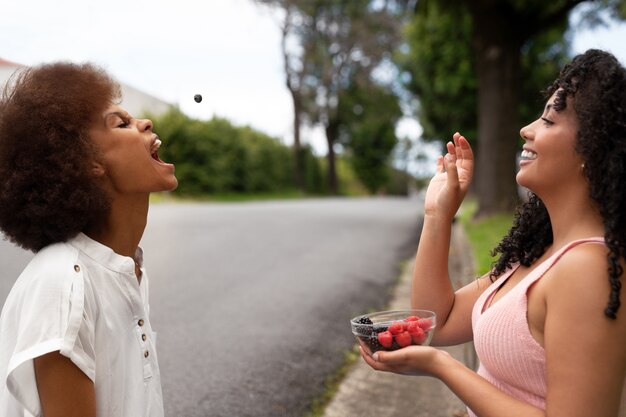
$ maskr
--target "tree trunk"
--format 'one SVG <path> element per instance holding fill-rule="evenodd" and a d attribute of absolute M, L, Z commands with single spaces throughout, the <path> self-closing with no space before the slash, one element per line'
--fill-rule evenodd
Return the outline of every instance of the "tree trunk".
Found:
<path fill-rule="evenodd" d="M 513 33 L 516 26 L 500 19 L 494 19 L 487 13 L 483 11 L 474 14 L 474 49 L 476 56 L 478 87 L 478 141 L 475 190 L 477 194 L 479 207 L 476 215 L 481 216 L 503 211 L 511 211 L 517 203 L 516 164 L 516 156 L 519 149 L 519 118 L 518 111 L 520 95 L 519 89 L 521 74 L 520 52 L 522 41 Z"/>
<path fill-rule="evenodd" d="M 331 122 L 325 129 L 326 136 L 328 148 L 327 160 L 328 164 L 328 190 L 331 195 L 338 195 L 338 184 L 336 172 L 336 165 L 335 158 L 334 145 L 337 135 L 337 125 Z"/>
<path fill-rule="evenodd" d="M 299 97 L 296 92 L 290 90 L 292 95 L 294 114 L 293 126 L 294 132 L 294 142 L 293 146 L 294 158 L 294 185 L 301 191 L 305 191 L 304 176 L 304 172 L 303 156 L 300 136 L 301 120 L 302 108 Z"/>

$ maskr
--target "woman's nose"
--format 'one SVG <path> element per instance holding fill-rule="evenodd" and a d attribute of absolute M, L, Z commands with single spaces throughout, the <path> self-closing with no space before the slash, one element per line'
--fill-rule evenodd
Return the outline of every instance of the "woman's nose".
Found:
<path fill-rule="evenodd" d="M 520 134 L 521 138 L 525 140 L 529 140 L 531 137 L 531 132 L 530 125 L 526 125 L 520 129 Z"/>
<path fill-rule="evenodd" d="M 145 131 L 150 130 L 153 128 L 153 124 L 151 120 L 147 119 L 140 119 L 138 123 L 139 130 L 141 131 Z"/>

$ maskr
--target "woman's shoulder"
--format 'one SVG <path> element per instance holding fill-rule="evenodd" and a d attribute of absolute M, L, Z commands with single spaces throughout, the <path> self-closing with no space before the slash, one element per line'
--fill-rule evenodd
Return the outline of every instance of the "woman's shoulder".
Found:
<path fill-rule="evenodd" d="M 75 279 L 77 275 L 81 273 L 81 268 L 78 263 L 79 251 L 67 243 L 62 242 L 50 245 L 42 249 L 32 258 L 18 278 L 14 286 L 14 290 L 27 289 L 31 290 L 35 287 L 43 287 L 48 291 L 63 291 L 67 289 Z"/>
<path fill-rule="evenodd" d="M 609 298 L 609 273 L 608 248 L 602 244 L 579 244 L 566 251 L 550 270 L 550 279 L 546 282 L 550 295 L 550 299 L 563 301 L 563 305 L 567 305 L 580 311 L 587 309 L 591 312 L 603 311 Z M 624 268 L 624 260 L 622 259 L 621 263 Z"/>

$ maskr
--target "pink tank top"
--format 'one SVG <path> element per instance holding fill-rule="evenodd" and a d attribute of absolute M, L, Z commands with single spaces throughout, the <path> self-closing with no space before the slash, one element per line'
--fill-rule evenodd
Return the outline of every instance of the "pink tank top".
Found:
<path fill-rule="evenodd" d="M 480 361 L 478 374 L 509 395 L 545 410 L 545 401 L 547 390 L 545 358 L 544 349 L 534 338 L 530 332 L 527 317 L 527 289 L 538 280 L 570 249 L 580 244 L 590 242 L 604 244 L 604 237 L 595 237 L 571 242 L 560 249 L 539 265 L 496 302 L 492 306 L 488 307 L 490 301 L 498 289 L 518 267 L 519 264 L 514 265 L 489 286 L 478 299 L 472 311 L 472 324 L 475 349 Z M 470 417 L 476 417 L 472 411 L 468 410 Z"/>

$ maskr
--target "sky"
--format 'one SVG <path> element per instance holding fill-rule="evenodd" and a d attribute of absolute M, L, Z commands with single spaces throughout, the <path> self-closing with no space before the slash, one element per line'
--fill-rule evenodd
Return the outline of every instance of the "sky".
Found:
<path fill-rule="evenodd" d="M 249 125 L 288 144 L 292 143 L 292 102 L 285 86 L 280 49 L 279 17 L 276 13 L 249 0 L 109 0 L 105 2 L 89 0 L 0 0 L 0 58 L 26 65 L 62 60 L 78 62 L 90 61 L 102 66 L 119 80 L 147 93 L 179 106 L 183 112 L 194 118 L 209 119 L 214 116 L 224 117 L 239 125 Z M 594 47 L 612 52 L 626 65 L 626 24 L 615 24 L 606 28 L 578 31 L 573 38 L 574 53 Z M 317 154 L 324 155 L 328 149 L 319 130 L 306 130 L 303 136 L 304 141 L 312 144 Z M 406 117 L 398 128 L 398 134 L 416 139 L 421 133 L 419 123 Z M 193 98 L 196 93 L 203 96 L 202 103 L 196 103 Z"/>

